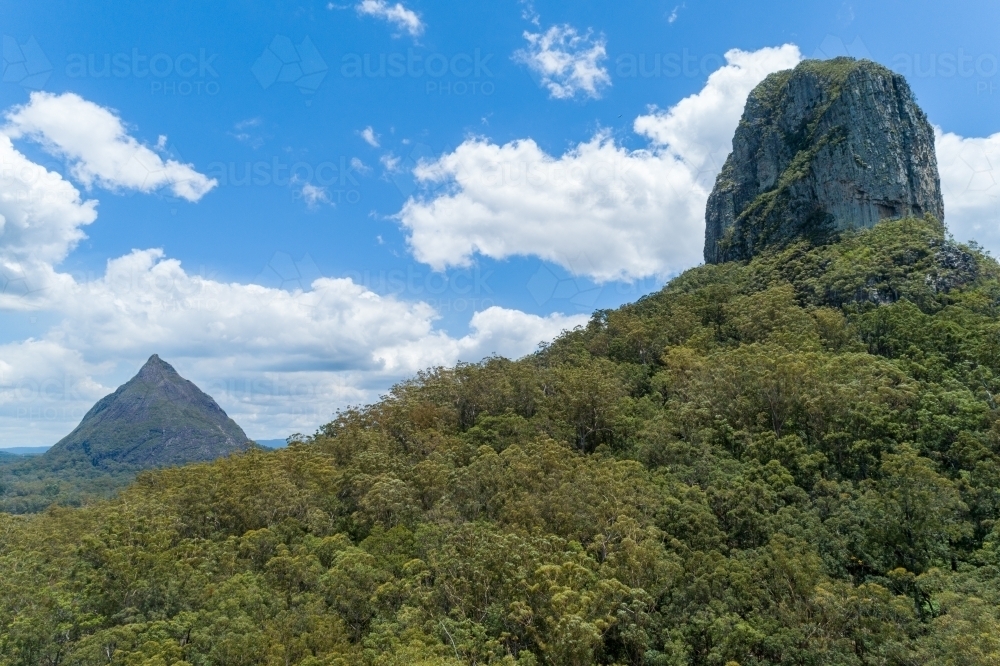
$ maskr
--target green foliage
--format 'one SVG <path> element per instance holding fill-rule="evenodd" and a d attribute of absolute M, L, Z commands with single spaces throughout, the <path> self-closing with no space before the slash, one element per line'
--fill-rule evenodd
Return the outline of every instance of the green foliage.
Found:
<path fill-rule="evenodd" d="M 371 406 L 345 411 L 311 438 L 276 452 L 253 451 L 210 463 L 143 473 L 114 499 L 24 516 L 0 516 L 0 666 L 45 664 L 504 665 L 998 664 L 1000 654 L 1000 415 L 997 411 L 999 267 L 975 249 L 954 245 L 934 222 L 905 219 L 816 248 L 801 244 L 739 263 L 706 266 L 688 271 L 659 292 L 618 310 L 597 312 L 590 323 L 518 362 L 499 358 L 424 372 Z"/>
<path fill-rule="evenodd" d="M 17 514 L 35 513 L 55 504 L 66 506 L 80 506 L 92 501 L 108 498 L 131 482 L 140 469 L 134 466 L 112 463 L 97 467 L 85 460 L 50 459 L 43 456 L 13 456 L 0 456 L 0 511 Z"/>

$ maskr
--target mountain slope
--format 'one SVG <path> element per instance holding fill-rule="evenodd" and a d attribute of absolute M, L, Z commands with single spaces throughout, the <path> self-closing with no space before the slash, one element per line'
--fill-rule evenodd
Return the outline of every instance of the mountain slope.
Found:
<path fill-rule="evenodd" d="M 749 262 L 698 266 L 637 303 L 596 314 L 591 323 L 522 360 L 494 359 L 421 373 L 376 404 L 342 413 L 306 442 L 201 464 L 146 473 L 118 499 L 77 510 L 0 519 L 0 665 L 47 661 L 98 663 L 113 645 L 115 660 L 173 663 L 506 665 L 629 664 L 993 665 L 1000 660 L 1000 415 L 1000 265 L 977 249 L 953 243 L 936 221 L 907 219 L 844 235 L 837 243 L 770 248 Z"/>
<path fill-rule="evenodd" d="M 154 354 L 133 378 L 114 392 L 97 402 L 74 430 L 45 454 L 46 459 L 85 458 L 95 465 L 110 462 L 143 467 L 151 467 L 212 459 L 246 449 L 251 445 L 244 432 L 217 404 L 214 400 L 176 372 L 174 368 Z"/>

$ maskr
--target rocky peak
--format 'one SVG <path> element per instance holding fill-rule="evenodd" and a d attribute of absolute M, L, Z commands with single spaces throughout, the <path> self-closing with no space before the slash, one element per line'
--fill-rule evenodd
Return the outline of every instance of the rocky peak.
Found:
<path fill-rule="evenodd" d="M 116 463 L 142 467 L 152 467 L 212 459 L 249 448 L 251 444 L 244 432 L 219 406 L 214 399 L 182 376 L 169 364 L 154 353 L 134 377 L 111 394 L 98 401 L 73 432 L 54 446 L 46 455 L 50 458 L 86 459 L 93 465 Z"/>
<path fill-rule="evenodd" d="M 872 61 L 838 58 L 825 61 L 805 60 L 795 68 L 770 75 L 750 93 L 733 141 L 733 149 L 716 181 L 706 208 L 705 262 L 710 263 L 748 259 L 766 247 L 785 244 L 801 237 L 822 241 L 843 230 L 870 227 L 884 219 L 930 215 L 943 223 L 944 211 L 934 147 L 934 133 L 903 77 Z"/>
<path fill-rule="evenodd" d="M 180 378 L 180 376 L 170 364 L 162 360 L 157 354 L 153 354 L 142 367 L 136 376 L 148 380 L 169 380 L 175 377 Z"/>

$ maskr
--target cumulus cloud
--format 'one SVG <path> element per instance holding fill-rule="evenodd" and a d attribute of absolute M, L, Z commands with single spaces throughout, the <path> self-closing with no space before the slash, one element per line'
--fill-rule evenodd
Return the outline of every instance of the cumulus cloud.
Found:
<path fill-rule="evenodd" d="M 494 352 L 517 358 L 534 350 L 537 344 L 587 321 L 587 316 L 537 316 L 495 306 L 473 315 L 468 336 L 453 337 L 434 326 L 438 315 L 431 305 L 377 294 L 347 278 L 296 280 L 282 288 L 223 282 L 192 274 L 158 249 L 138 250 L 109 261 L 102 277 L 88 281 L 65 280 L 46 305 L 60 320 L 40 338 L 0 345 L 0 397 L 8 408 L 0 416 L 0 431 L 10 443 L 52 443 L 71 429 L 93 402 L 130 376 L 150 353 L 157 352 L 211 394 L 253 437 L 282 437 L 294 431 L 310 431 L 330 418 L 335 408 L 374 400 L 391 383 L 429 366 L 454 364 L 458 360 L 477 360 Z"/>
<path fill-rule="evenodd" d="M 552 340 L 562 332 L 586 325 L 589 320 L 589 315 L 564 315 L 556 313 L 543 317 L 514 310 L 494 306 L 473 315 L 470 324 L 473 333 L 459 340 L 459 352 L 457 356 L 463 358 L 480 358 L 493 354 L 516 358 L 534 350 L 540 342 Z"/>
<path fill-rule="evenodd" d="M 110 260 L 101 276 L 86 281 L 58 269 L 97 216 L 97 202 L 83 198 L 72 182 L 28 159 L 2 132 L 0 135 L 0 310 L 31 310 L 47 323 L 29 338 L 0 343 L 0 432 L 10 444 L 51 444 L 71 429 L 93 402 L 133 374 L 149 354 L 157 352 L 212 395 L 253 437 L 270 438 L 309 431 L 330 418 L 335 407 L 374 400 L 392 382 L 428 366 L 481 358 L 493 352 L 518 357 L 562 331 L 585 323 L 587 316 L 538 316 L 495 306 L 472 315 L 467 336 L 450 335 L 437 325 L 438 312 L 428 303 L 380 294 L 348 278 L 326 278 L 304 268 L 279 273 L 271 286 L 227 282 L 194 274 L 158 249 L 140 249 Z M 792 45 L 750 53 L 733 51 L 700 91 L 666 110 L 653 110 L 637 119 L 633 129 L 651 143 L 643 150 L 629 150 L 603 132 L 559 155 L 549 155 L 529 138 L 500 145 L 483 138 L 470 138 L 452 152 L 418 164 L 414 174 L 432 193 L 408 199 L 398 215 L 416 258 L 436 268 L 467 265 L 479 254 L 500 259 L 515 255 L 536 255 L 599 281 L 667 274 L 700 262 L 705 197 L 734 131 L 745 95 L 768 71 L 792 66 L 799 56 Z M 1000 199 L 994 166 L 1000 163 L 1000 134 L 972 139 L 937 130 L 938 153 L 949 226 L 960 240 L 975 238 L 988 247 L 1000 248 Z M 74 153 L 58 145 L 77 145 L 57 132 L 28 129 L 51 125 L 26 117 L 21 126 L 11 120 L 9 134 L 47 141 L 75 164 L 90 164 L 91 182 L 105 184 L 92 148 Z M 402 168 L 391 153 L 382 160 L 387 169 Z M 113 142 L 135 141 L 121 130 Z"/>
<path fill-rule="evenodd" d="M 711 188 L 715 178 L 732 148 L 732 137 L 742 113 L 747 97 L 753 88 L 770 73 L 794 67 L 802 58 L 799 48 L 791 43 L 779 47 L 765 48 L 751 52 L 734 49 L 725 53 L 726 65 L 712 73 L 701 91 L 684 99 L 666 110 L 651 108 L 649 114 L 637 117 L 633 124 L 634 131 L 657 145 L 664 146 L 681 159 L 697 174 L 700 183 Z"/>
<path fill-rule="evenodd" d="M 541 342 L 551 341 L 561 333 L 586 324 L 590 317 L 586 315 L 564 315 L 558 312 L 545 317 L 496 306 L 492 306 L 482 311 L 474 313 L 470 321 L 470 334 L 456 339 L 439 333 L 435 345 L 427 344 L 426 339 L 379 349 L 375 353 L 386 365 L 387 369 L 418 369 L 423 367 L 452 364 L 459 359 L 481 359 L 493 354 L 517 358 L 534 351 Z"/>
<path fill-rule="evenodd" d="M 74 186 L 59 175 L 29 160 L 14 147 L 9 137 L 0 133 L 0 211 L 0 261 L 6 271 L 13 271 L 15 265 L 28 264 L 37 267 L 59 263 L 85 235 L 80 228 L 96 220 L 96 200 L 83 201 Z"/>
<path fill-rule="evenodd" d="M 109 261 L 101 279 L 71 285 L 61 295 L 60 310 L 67 318 L 51 335 L 94 358 L 155 348 L 164 350 L 163 355 L 186 355 L 197 349 L 208 355 L 226 355 L 241 350 L 249 367 L 260 369 L 322 368 L 331 363 L 362 370 L 380 369 L 385 362 L 373 349 L 390 348 L 395 341 L 408 341 L 431 334 L 434 311 L 424 303 L 411 303 L 376 294 L 349 279 L 317 278 L 300 287 L 281 289 L 253 284 L 225 283 L 186 272 L 178 260 L 165 257 L 161 249 L 139 250 Z"/>
<path fill-rule="evenodd" d="M 400 1 L 393 5 L 388 4 L 385 0 L 364 0 L 354 7 L 359 14 L 371 16 L 387 21 L 399 29 L 405 31 L 415 38 L 424 32 L 425 26 L 418 14 L 407 8 Z"/>
<path fill-rule="evenodd" d="M 437 327 L 438 312 L 428 303 L 381 295 L 349 279 L 321 277 L 310 262 L 270 261 L 271 286 L 225 282 L 191 273 L 159 249 L 136 250 L 108 261 L 103 275 L 88 280 L 60 271 L 59 264 L 84 236 L 83 229 L 96 220 L 96 201 L 84 200 L 73 184 L 20 154 L 7 134 L 0 135 L 0 247 L 0 311 L 28 310 L 41 329 L 29 338 L 0 341 L 0 433 L 7 444 L 50 444 L 67 434 L 94 402 L 131 376 L 151 353 L 159 353 L 212 395 L 253 437 L 272 438 L 309 430 L 330 419 L 336 407 L 375 400 L 391 383 L 428 366 L 477 359 L 494 352 L 516 356 L 531 352 L 538 343 L 586 321 L 586 317 L 536 316 L 496 307 L 473 315 L 468 336 L 452 337 Z M 41 109 L 46 98 L 10 112 L 8 133 L 50 143 L 85 171 L 102 174 L 101 159 L 117 149 L 90 145 L 82 147 Z M 305 185 L 300 190 L 307 203 L 327 202 L 326 191 Z M 121 121 L 107 110 L 80 100 L 92 117 Z M 131 140 L 125 133 L 103 132 L 117 146 Z M 93 179 L 105 185 L 105 175 Z"/>
<path fill-rule="evenodd" d="M 437 269 L 469 265 L 475 253 L 499 259 L 515 255 L 533 255 L 559 264 L 575 274 L 586 274 L 599 281 L 636 278 L 675 270 L 694 263 L 700 248 L 703 210 L 707 192 L 695 182 L 686 164 L 669 155 L 651 151 L 628 151 L 603 134 L 556 158 L 547 154 L 530 138 L 499 146 L 483 139 L 470 139 L 434 162 L 419 165 L 413 173 L 421 183 L 453 183 L 442 195 L 426 200 L 410 198 L 397 216 L 409 232 L 408 240 L 417 259 Z"/>
<path fill-rule="evenodd" d="M 575 274 L 603 281 L 666 275 L 699 263 L 703 244 L 704 208 L 711 185 L 727 153 L 748 92 L 770 72 L 794 66 L 801 56 L 793 45 L 750 52 L 734 50 L 726 54 L 728 64 L 711 75 L 702 90 L 666 110 L 636 118 L 635 131 L 652 142 L 647 149 L 627 150 L 603 132 L 559 156 L 548 155 L 531 138 L 498 145 L 482 138 L 469 138 L 453 152 L 417 166 L 413 173 L 421 183 L 440 185 L 437 196 L 409 198 L 398 214 L 416 258 L 436 268 L 468 265 L 477 253 L 497 259 L 529 254 L 558 264 Z"/>
<path fill-rule="evenodd" d="M 593 98 L 599 98 L 604 87 L 612 85 L 607 69 L 601 64 L 606 58 L 606 44 L 603 37 L 593 38 L 591 31 L 581 35 L 572 25 L 554 25 L 545 32 L 533 33 L 527 31 L 523 34 L 529 45 L 513 54 L 515 61 L 522 63 L 538 76 L 542 86 L 547 89 L 552 98 L 561 99 L 573 98 L 580 94 Z"/>
<path fill-rule="evenodd" d="M 391 383 L 426 367 L 482 358 L 494 352 L 517 357 L 533 351 L 538 343 L 587 321 L 585 316 L 537 316 L 495 307 L 473 314 L 469 334 L 456 339 L 435 327 L 436 312 L 430 305 L 377 294 L 347 278 L 316 278 L 302 287 L 277 288 L 250 284 L 226 283 L 188 273 L 179 262 L 156 249 L 136 251 L 109 261 L 103 277 L 87 282 L 68 281 L 49 305 L 62 319 L 41 338 L 0 346 L 0 394 L 11 409 L 0 415 L 0 429 L 11 442 L 53 442 L 69 430 L 93 402 L 129 375 L 154 350 L 215 397 L 244 428 L 260 437 L 282 437 L 296 430 L 309 431 L 330 418 L 335 407 L 372 400 Z M 48 412 L 53 423 L 27 418 Z M 126 360 L 124 374 L 113 372 Z"/>
<path fill-rule="evenodd" d="M 952 234 L 960 241 L 976 240 L 996 256 L 1000 256 L 1000 132 L 987 137 L 963 137 L 955 133 L 945 132 L 935 127 L 936 149 L 945 208 L 945 221 Z"/>
<path fill-rule="evenodd" d="M 27 137 L 37 141 L 50 153 L 68 160 L 72 176 L 89 188 L 95 184 L 110 189 L 132 189 L 144 192 L 151 192 L 167 186 L 177 196 L 193 202 L 201 198 L 218 183 L 196 171 L 191 165 L 163 159 L 153 150 L 129 136 L 119 117 L 109 110 L 71 93 L 57 94 L 33 91 L 27 104 L 15 107 L 6 114 L 7 125 L 2 132 L 12 138 Z"/>

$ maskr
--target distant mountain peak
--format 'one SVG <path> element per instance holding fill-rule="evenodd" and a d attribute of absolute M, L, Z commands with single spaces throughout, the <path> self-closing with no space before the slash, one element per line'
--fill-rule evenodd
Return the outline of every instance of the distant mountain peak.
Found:
<path fill-rule="evenodd" d="M 219 406 L 214 399 L 182 376 L 167 362 L 154 353 L 134 377 L 94 405 L 77 427 L 46 454 L 50 458 L 85 458 L 96 466 L 111 462 L 142 467 L 154 467 L 212 459 L 249 448 L 251 444 L 244 432 Z"/>
<path fill-rule="evenodd" d="M 162 367 L 170 369 L 172 371 L 176 372 L 170 364 L 162 360 L 159 355 L 154 353 L 149 358 L 145 364 L 144 363 L 143 369 L 151 367 Z"/>
<path fill-rule="evenodd" d="M 152 354 L 139 371 L 136 376 L 149 377 L 180 377 L 179 373 L 168 363 L 162 360 L 157 354 Z"/>

